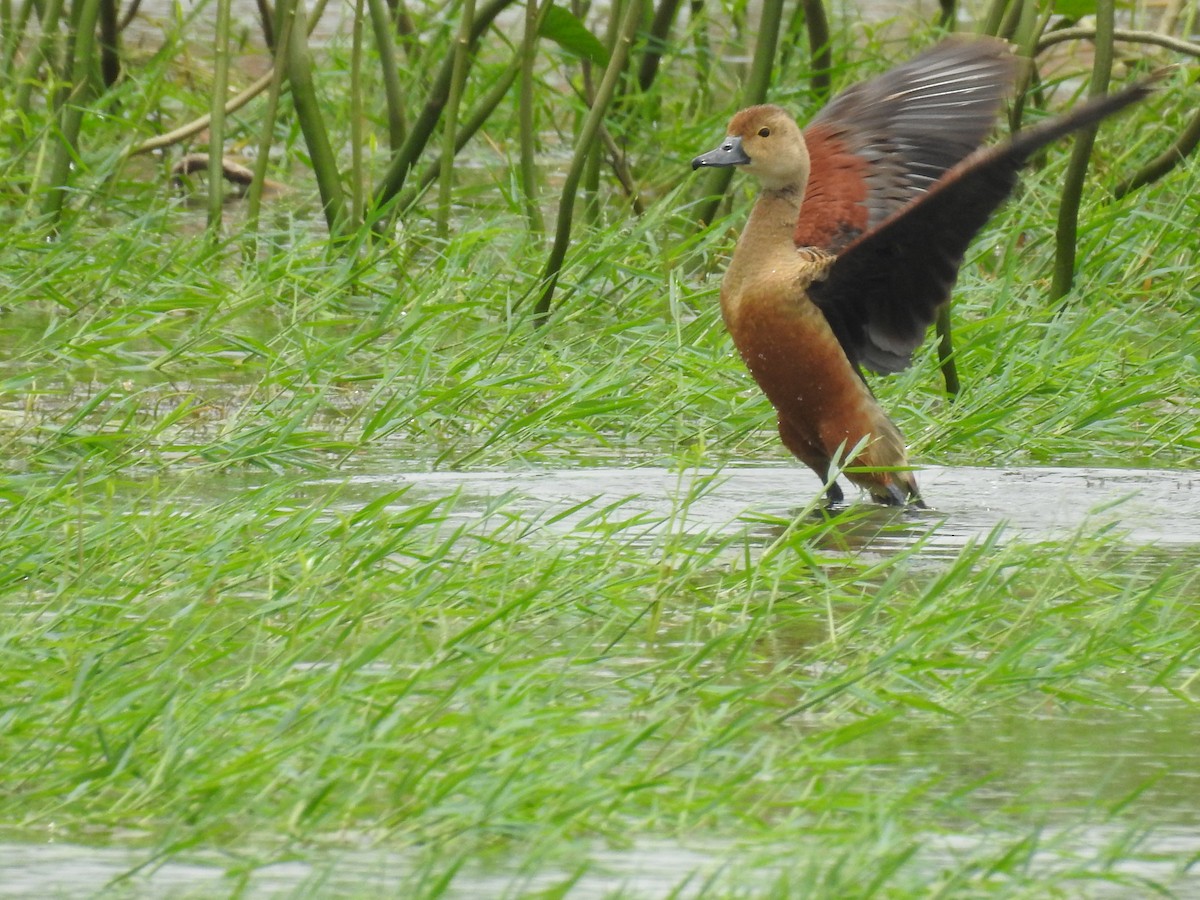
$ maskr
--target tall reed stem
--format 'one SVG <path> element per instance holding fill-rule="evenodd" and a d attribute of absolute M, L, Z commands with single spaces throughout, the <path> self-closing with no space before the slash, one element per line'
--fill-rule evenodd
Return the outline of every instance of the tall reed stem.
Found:
<path fill-rule="evenodd" d="M 808 35 L 812 69 L 811 86 L 816 98 L 822 103 L 828 99 L 831 88 L 832 51 L 828 18 L 822 0 L 803 0 Z"/>
<path fill-rule="evenodd" d="M 425 105 L 410 129 L 402 146 L 394 155 L 387 170 L 374 192 L 373 204 L 378 207 L 389 204 L 401 190 L 410 171 L 429 141 L 446 104 L 448 97 L 457 55 L 449 54 L 444 58 L 441 68 L 430 87 Z M 471 42 L 478 40 L 495 19 L 498 14 L 516 0 L 490 0 L 475 14 L 470 37 Z"/>
<path fill-rule="evenodd" d="M 616 92 L 617 84 L 623 73 L 636 32 L 642 16 L 643 0 L 628 0 L 618 39 L 614 47 L 595 99 L 579 132 L 570 167 L 565 178 L 558 213 L 554 242 L 542 278 L 542 291 L 535 306 L 534 323 L 538 326 L 544 323 L 550 312 L 554 292 L 570 240 L 574 203 L 581 176 L 607 110 Z"/>
<path fill-rule="evenodd" d="M 312 64 L 307 42 L 307 20 L 303 0 L 295 0 L 295 21 L 290 38 L 287 43 L 287 72 L 296 113 L 306 144 L 322 201 L 323 210 L 331 235 L 340 237 L 347 223 L 345 202 L 336 161 L 329 139 L 312 75 Z"/>
<path fill-rule="evenodd" d="M 1019 69 L 1009 112 L 1009 121 L 1010 131 L 1014 133 L 1020 130 L 1031 86 L 1035 88 L 1034 99 L 1039 96 L 1036 90 L 1038 82 L 1037 47 L 1040 36 L 1045 30 L 1053 13 L 1053 8 L 1049 6 L 1039 14 L 1035 4 L 1028 4 L 1028 14 L 1022 17 L 1015 40 L 1018 46 L 1018 54 L 1031 61 Z"/>
<path fill-rule="evenodd" d="M 0 77 L 7 81 L 10 74 L 10 64 L 21 38 L 24 23 L 18 28 L 13 13 L 12 0 L 0 0 L 0 49 Z"/>
<path fill-rule="evenodd" d="M 1005 17 L 1005 14 L 1010 2 L 1020 2 L 1020 0 L 992 0 L 979 30 L 981 34 L 992 36 L 998 36 Z"/>
<path fill-rule="evenodd" d="M 464 90 L 471 52 L 471 37 L 473 20 L 475 15 L 475 0 L 463 0 L 458 29 L 454 44 L 452 75 L 443 123 L 441 165 L 437 222 L 437 234 L 443 239 L 448 236 L 453 184 L 453 169 L 459 108 Z"/>
<path fill-rule="evenodd" d="M 286 68 L 286 57 L 293 27 L 295 6 L 293 0 L 281 0 L 276 8 L 275 26 L 276 44 L 274 52 L 274 66 L 257 147 L 253 176 L 247 198 L 247 232 L 257 232 L 261 201 L 270 155 L 270 149 L 274 141 L 274 130 Z"/>
<path fill-rule="evenodd" d="M 1064 180 L 1057 226 L 1055 263 L 1049 298 L 1052 302 L 1058 301 L 1069 292 L 1073 284 L 1076 260 L 1078 220 L 1084 182 L 1099 125 L 1078 132 Z M 1110 80 L 1113 56 L 1115 17 L 1113 0 L 1097 0 L 1095 53 L 1088 96 L 1096 97 L 1106 94 Z"/>
<path fill-rule="evenodd" d="M 214 54 L 214 67 L 212 91 L 210 103 L 207 228 L 213 238 L 219 237 L 223 214 L 224 182 L 222 176 L 224 148 L 225 116 L 224 107 L 228 84 L 231 0 L 217 0 L 217 12 Z"/>
<path fill-rule="evenodd" d="M 678 11 L 680 0 L 661 0 L 657 7 L 647 35 L 647 45 L 642 55 L 638 73 L 638 85 L 643 92 L 649 90 L 657 74 L 663 53 L 668 49 L 670 29 Z"/>
<path fill-rule="evenodd" d="M 41 213 L 55 229 L 60 222 L 65 201 L 70 185 L 71 166 L 78 154 L 78 143 L 84 112 L 84 102 L 88 94 L 89 80 L 94 62 L 95 36 L 100 0 L 78 0 L 79 6 L 72 11 L 75 25 L 71 46 L 70 90 L 65 97 L 59 110 L 59 139 L 53 150 L 46 193 Z"/>
<path fill-rule="evenodd" d="M 380 63 L 385 96 L 389 143 L 389 149 L 394 153 L 399 149 L 405 139 L 406 129 L 403 88 L 401 84 L 392 23 L 385 0 L 368 0 L 373 32 Z"/>
<path fill-rule="evenodd" d="M 52 51 L 57 38 L 64 0 L 47 0 L 41 10 L 41 23 L 40 36 L 16 76 L 16 93 L 13 104 L 15 109 L 27 117 L 31 111 L 32 90 L 37 81 L 38 70 L 43 61 L 49 62 L 53 55 Z"/>
<path fill-rule="evenodd" d="M 743 106 L 755 105 L 765 101 L 775 60 L 783 8 L 783 0 L 763 0 L 759 31 L 751 67 L 744 92 Z M 698 218 L 702 225 L 706 225 L 714 219 L 733 175 L 733 167 L 713 168 L 705 181 L 703 191 L 708 200 L 700 207 Z"/>
<path fill-rule="evenodd" d="M 498 81 L 494 83 L 487 93 L 477 104 L 470 117 L 457 129 L 455 151 L 459 153 L 493 113 L 509 90 L 519 74 L 519 60 L 514 59 L 512 65 L 506 68 Z M 423 168 L 419 176 L 410 180 L 396 202 L 399 210 L 406 210 L 418 197 L 424 191 L 438 179 L 441 169 L 441 160 L 440 156 Z"/>
<path fill-rule="evenodd" d="M 364 173 L 363 160 L 364 124 L 362 69 L 364 18 L 364 0 L 355 0 L 354 16 L 352 30 L 350 85 L 351 194 L 351 216 L 357 219 L 364 209 Z"/>
<path fill-rule="evenodd" d="M 105 87 L 109 88 L 115 85 L 120 75 L 120 31 L 118 25 L 118 17 L 117 0 L 101 0 L 99 17 L 100 33 L 100 50 L 101 72 Z"/>
<path fill-rule="evenodd" d="M 521 184 L 529 233 L 536 240 L 540 240 L 545 228 L 539 203 L 535 161 L 536 147 L 534 72 L 540 18 L 537 0 L 526 0 L 525 15 L 525 25 L 521 48 L 519 104 L 519 147 Z M 553 0 L 545 0 L 547 8 Z"/>

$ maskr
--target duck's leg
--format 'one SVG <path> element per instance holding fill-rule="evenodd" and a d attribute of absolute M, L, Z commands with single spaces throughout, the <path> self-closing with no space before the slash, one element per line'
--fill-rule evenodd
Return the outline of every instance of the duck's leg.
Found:
<path fill-rule="evenodd" d="M 777 415 L 780 437 L 785 446 L 795 457 L 811 469 L 824 484 L 829 478 L 831 459 L 823 450 L 809 440 L 797 426 L 781 413 Z M 827 503 L 832 506 L 844 502 L 844 493 L 835 478 L 826 489 Z"/>
<path fill-rule="evenodd" d="M 836 506 L 844 503 L 844 494 L 840 485 L 835 480 L 829 484 L 829 486 L 826 491 L 826 497 L 828 506 Z"/>
<path fill-rule="evenodd" d="M 868 492 L 875 502 L 888 506 L 915 506 L 919 508 L 927 508 L 921 499 L 915 476 L 909 471 L 870 471 L 866 472 L 846 472 L 847 478 Z M 903 467 L 908 465 L 906 456 L 887 453 L 891 448 L 886 440 L 877 440 L 853 461 L 850 465 L 871 468 Z"/>
<path fill-rule="evenodd" d="M 909 501 L 908 493 L 893 481 L 888 481 L 883 484 L 886 493 L 872 493 L 872 497 L 882 505 L 891 506 L 906 506 Z M 918 495 L 914 495 L 914 503 L 923 506 Z"/>
<path fill-rule="evenodd" d="M 847 452 L 847 447 L 862 446 L 861 450 L 848 463 L 845 475 L 850 481 L 868 492 L 875 502 L 889 506 L 904 506 L 910 503 L 923 507 L 915 476 L 909 471 L 904 438 L 899 430 L 869 393 L 864 390 L 857 396 L 839 405 L 835 411 L 818 424 L 816 440 L 829 456 L 836 458 Z M 854 471 L 861 468 L 880 471 Z"/>

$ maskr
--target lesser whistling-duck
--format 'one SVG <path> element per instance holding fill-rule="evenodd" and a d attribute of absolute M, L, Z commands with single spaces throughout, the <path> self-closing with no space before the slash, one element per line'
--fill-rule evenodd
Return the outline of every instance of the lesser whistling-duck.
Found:
<path fill-rule="evenodd" d="M 843 500 L 834 467 L 884 505 L 922 504 L 901 436 L 862 378 L 861 367 L 885 374 L 905 369 L 953 287 L 967 245 L 1015 186 L 1018 172 L 1039 148 L 1071 131 L 1093 124 L 1150 93 L 1147 83 L 1084 104 L 1068 114 L 1028 128 L 1004 144 L 981 148 L 1013 83 L 1018 63 L 1004 42 L 987 39 L 950 39 L 883 75 L 843 91 L 802 132 L 790 115 L 775 105 L 754 106 L 734 115 L 721 146 L 694 159 L 692 167 L 737 166 L 758 177 L 762 188 L 721 285 L 723 319 L 747 367 L 776 410 L 783 444 L 827 484 L 830 503 Z"/>

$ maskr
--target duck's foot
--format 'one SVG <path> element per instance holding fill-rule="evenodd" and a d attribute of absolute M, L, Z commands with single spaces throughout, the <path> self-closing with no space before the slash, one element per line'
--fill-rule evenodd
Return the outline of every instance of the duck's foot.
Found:
<path fill-rule="evenodd" d="M 886 494 L 872 494 L 873 499 L 883 505 L 903 507 L 911 506 L 921 509 L 928 509 L 919 494 L 907 492 L 895 483 L 885 484 Z"/>
<path fill-rule="evenodd" d="M 840 505 L 844 503 L 844 494 L 842 489 L 838 483 L 834 481 L 826 488 L 826 503 L 827 507 L 832 507 Z"/>

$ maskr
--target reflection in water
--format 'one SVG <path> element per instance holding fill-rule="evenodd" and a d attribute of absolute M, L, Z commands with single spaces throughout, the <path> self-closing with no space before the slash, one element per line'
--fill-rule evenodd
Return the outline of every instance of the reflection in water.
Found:
<path fill-rule="evenodd" d="M 1200 808 L 1200 758 L 1195 750 L 1200 708 L 1196 701 L 1149 689 L 1131 706 L 1106 710 L 1091 704 L 1079 709 L 1050 704 L 1034 713 L 1008 709 L 951 721 L 906 721 L 899 718 L 866 734 L 854 745 L 858 753 L 879 760 L 885 778 L 895 777 L 896 772 L 928 771 L 953 788 L 986 782 L 987 790 L 974 793 L 971 802 L 981 810 L 1010 811 L 1036 794 L 1039 814 L 1048 826 L 1078 821 L 1080 809 L 1093 810 L 1098 819 L 1114 813 L 1134 796 L 1142 810 L 1152 809 L 1159 824 L 1190 828 L 1200 843 Z"/>

